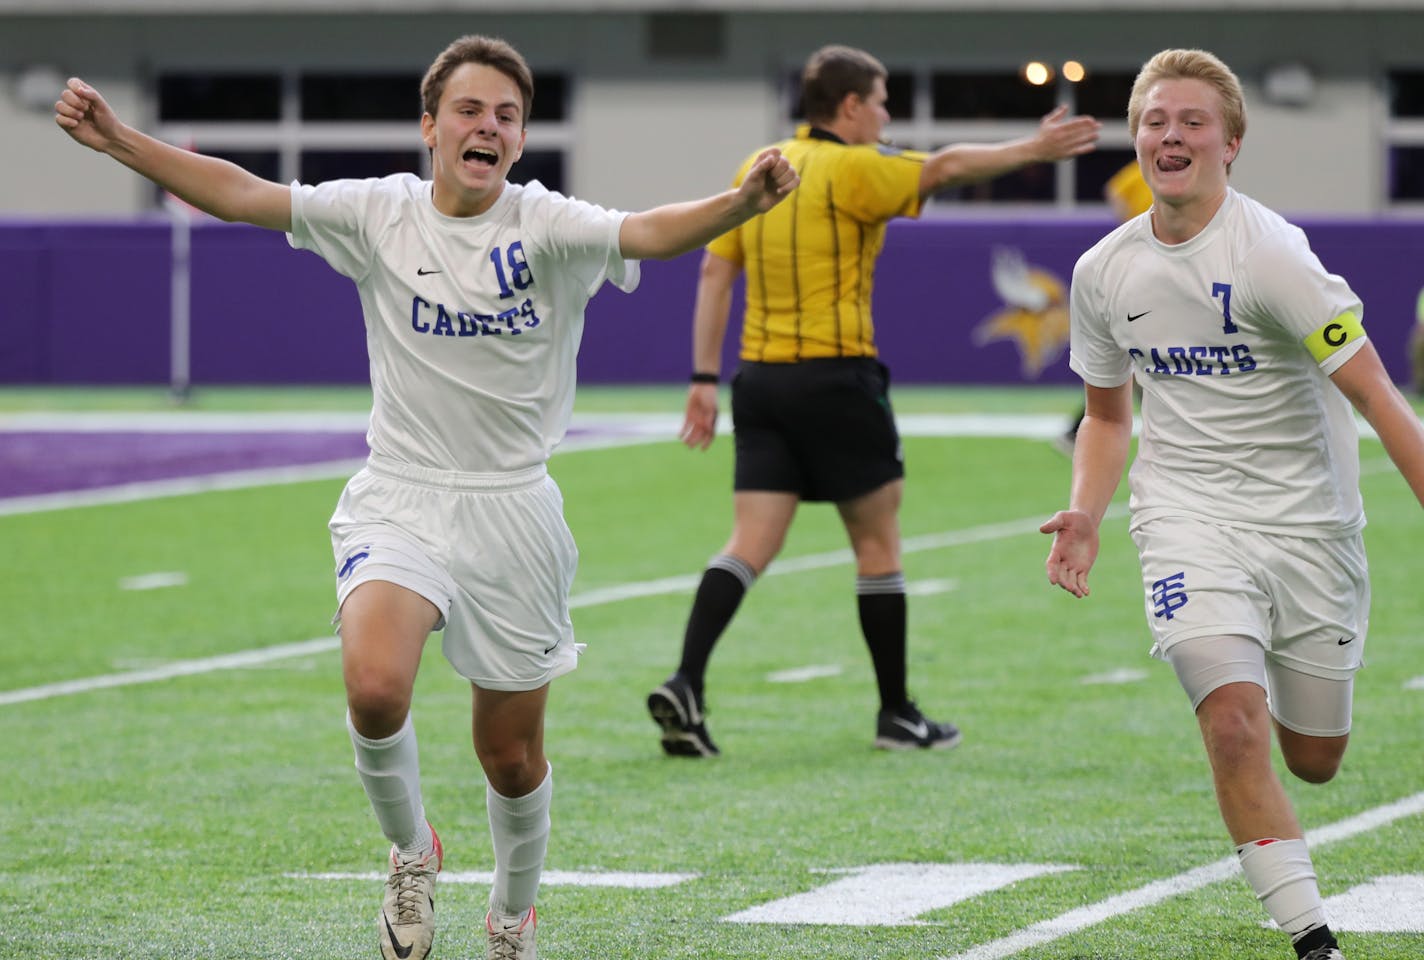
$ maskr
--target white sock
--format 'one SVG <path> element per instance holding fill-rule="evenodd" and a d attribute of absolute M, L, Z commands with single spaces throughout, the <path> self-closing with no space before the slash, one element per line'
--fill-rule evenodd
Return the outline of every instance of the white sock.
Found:
<path fill-rule="evenodd" d="M 407 859 L 426 854 L 434 845 L 426 820 L 421 797 L 417 737 L 409 714 L 400 730 L 388 738 L 374 740 L 364 737 L 354 728 L 348 711 L 346 722 L 355 752 L 355 765 L 384 836 L 398 847 L 400 854 Z"/>
<path fill-rule="evenodd" d="M 504 917 L 523 917 L 534 904 L 543 868 L 551 826 L 552 770 L 550 766 L 542 783 L 528 795 L 518 798 L 506 798 L 487 785 L 487 807 L 495 859 L 494 877 L 490 897 L 490 909 L 493 914 Z"/>
<path fill-rule="evenodd" d="M 1323 904 L 1310 856 L 1304 840 L 1263 839 L 1240 845 L 1236 849 L 1245 877 L 1268 913 L 1281 929 L 1295 937 L 1314 927 L 1325 923 Z"/>

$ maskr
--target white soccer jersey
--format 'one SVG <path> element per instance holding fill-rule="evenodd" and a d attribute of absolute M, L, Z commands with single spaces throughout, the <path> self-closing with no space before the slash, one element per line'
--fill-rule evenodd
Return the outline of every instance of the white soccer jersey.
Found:
<path fill-rule="evenodd" d="M 578 350 L 587 302 L 606 279 L 627 292 L 638 286 L 639 265 L 621 257 L 618 236 L 625 214 L 552 193 L 536 182 L 523 186 L 507 183 L 491 210 L 471 218 L 448 218 L 433 207 L 432 184 L 407 173 L 379 179 L 332 181 L 313 186 L 292 183 L 292 246 L 316 252 L 340 273 L 356 281 L 365 321 L 373 400 L 368 440 L 373 455 L 409 465 L 468 473 L 506 473 L 543 463 L 564 435 L 572 408 Z"/>
<path fill-rule="evenodd" d="M 1186 515 L 1221 523 L 1302 537 L 1336 537 L 1358 531 L 1365 523 L 1359 487 L 1358 434 L 1349 403 L 1328 378 L 1365 343 L 1360 300 L 1340 277 L 1327 273 L 1309 247 L 1303 232 L 1255 201 L 1231 190 L 1209 225 L 1189 242 L 1167 246 L 1153 236 L 1149 213 L 1126 222 L 1083 255 L 1075 267 L 1071 291 L 1071 367 L 1090 385 L 1111 388 L 1135 375 L 1142 387 L 1142 428 L 1137 458 L 1130 472 L 1130 506 L 1134 524 L 1162 515 Z"/>

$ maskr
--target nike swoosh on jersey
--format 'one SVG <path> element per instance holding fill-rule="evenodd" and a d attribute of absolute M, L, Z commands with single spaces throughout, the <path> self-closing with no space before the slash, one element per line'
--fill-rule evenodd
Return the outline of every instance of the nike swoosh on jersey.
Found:
<path fill-rule="evenodd" d="M 1128 313 L 1127 317 L 1127 321 L 1132 322 L 1152 312 L 1150 310 L 1135 314 Z"/>
<path fill-rule="evenodd" d="M 443 273 L 443 270 L 438 269 L 430 270 L 422 268 L 417 268 L 417 276 L 426 276 L 432 274 Z"/>

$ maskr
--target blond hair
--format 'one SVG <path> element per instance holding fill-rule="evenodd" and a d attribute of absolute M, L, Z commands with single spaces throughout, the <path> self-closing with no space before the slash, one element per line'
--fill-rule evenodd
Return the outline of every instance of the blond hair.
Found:
<path fill-rule="evenodd" d="M 1174 79 L 1196 79 L 1204 82 L 1217 91 L 1221 105 L 1222 118 L 1228 140 L 1244 136 L 1246 125 L 1244 97 L 1239 79 L 1224 62 L 1209 52 L 1197 49 L 1167 49 L 1156 54 L 1142 67 L 1133 84 L 1128 107 L 1129 135 L 1135 140 L 1148 91 L 1160 81 Z"/>

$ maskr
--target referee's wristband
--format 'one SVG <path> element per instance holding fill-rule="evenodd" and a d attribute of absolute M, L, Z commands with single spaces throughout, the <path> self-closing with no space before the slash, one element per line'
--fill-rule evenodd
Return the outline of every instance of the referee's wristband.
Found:
<path fill-rule="evenodd" d="M 694 372 L 690 375 L 689 382 L 696 384 L 718 384 L 720 381 L 719 375 L 715 373 L 698 372 Z"/>

